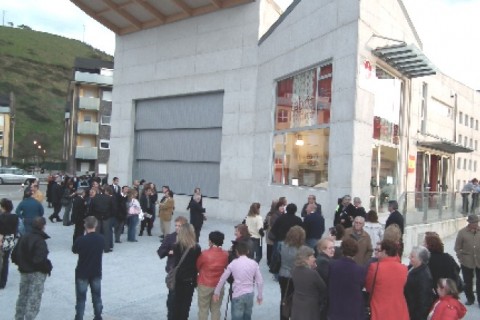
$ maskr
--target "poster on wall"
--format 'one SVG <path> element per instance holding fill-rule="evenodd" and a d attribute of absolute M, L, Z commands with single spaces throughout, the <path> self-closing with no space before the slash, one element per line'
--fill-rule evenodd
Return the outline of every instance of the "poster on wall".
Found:
<path fill-rule="evenodd" d="M 316 108 L 315 104 L 316 90 L 316 69 L 313 69 L 306 72 L 294 76 L 293 81 L 292 108 L 292 117 L 291 128 L 311 126 L 316 124 Z"/>

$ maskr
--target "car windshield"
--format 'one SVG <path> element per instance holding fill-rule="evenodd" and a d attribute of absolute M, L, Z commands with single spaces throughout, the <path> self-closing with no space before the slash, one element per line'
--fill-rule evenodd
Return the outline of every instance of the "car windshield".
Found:
<path fill-rule="evenodd" d="M 17 169 L 12 172 L 15 174 L 20 175 L 24 175 L 25 173 L 23 169 Z"/>

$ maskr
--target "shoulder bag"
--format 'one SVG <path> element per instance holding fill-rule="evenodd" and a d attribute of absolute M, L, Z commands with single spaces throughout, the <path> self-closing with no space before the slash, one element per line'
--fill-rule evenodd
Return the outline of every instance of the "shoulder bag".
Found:
<path fill-rule="evenodd" d="M 189 251 L 190 251 L 190 247 L 189 249 L 185 250 L 178 264 L 168 272 L 166 279 L 166 284 L 168 289 L 170 290 L 174 290 L 175 288 L 176 277 L 176 273 L 180 265 L 181 265 Z"/>
<path fill-rule="evenodd" d="M 5 235 L 3 239 L 2 251 L 7 252 L 11 250 L 15 247 L 17 240 L 17 239 L 14 234 L 9 234 L 11 235 Z"/>
<path fill-rule="evenodd" d="M 376 279 L 380 261 L 378 261 L 372 284 L 370 293 L 368 294 L 367 304 L 365 307 L 366 319 L 371 319 L 371 308 L 370 303 L 371 305 L 371 299 L 372 299 L 375 286 Z"/>

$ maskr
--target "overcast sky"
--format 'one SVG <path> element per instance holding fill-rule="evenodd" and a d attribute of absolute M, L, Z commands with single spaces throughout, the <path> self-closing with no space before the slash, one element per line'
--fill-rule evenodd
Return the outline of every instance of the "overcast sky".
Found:
<path fill-rule="evenodd" d="M 424 53 L 442 72 L 480 91 L 480 0 L 403 0 L 422 40 Z M 2 23 L 7 26 L 9 21 L 16 25 L 25 24 L 38 31 L 42 31 L 56 34 L 86 42 L 99 49 L 113 55 L 115 44 L 115 37 L 113 33 L 91 18 L 68 0 L 0 0 L 0 8 L 2 15 Z M 276 0 L 281 6 L 285 7 L 293 0 Z"/>

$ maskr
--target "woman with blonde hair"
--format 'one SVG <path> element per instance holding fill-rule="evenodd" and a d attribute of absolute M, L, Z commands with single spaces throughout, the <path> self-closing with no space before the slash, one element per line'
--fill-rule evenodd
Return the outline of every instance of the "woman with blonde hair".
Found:
<path fill-rule="evenodd" d="M 303 228 L 299 226 L 294 226 L 289 229 L 286 235 L 284 242 L 280 249 L 281 259 L 281 266 L 279 271 L 279 275 L 278 279 L 280 287 L 281 293 L 281 301 L 283 301 L 285 296 L 286 297 L 292 294 L 294 290 L 294 286 L 291 280 L 291 271 L 294 266 L 294 262 L 299 249 L 303 245 L 305 245 L 306 234 Z M 281 314 L 281 318 L 286 320 L 289 318 L 287 316 Z"/>
<path fill-rule="evenodd" d="M 196 286 L 198 269 L 196 267 L 196 262 L 201 253 L 201 248 L 197 243 L 194 228 L 191 224 L 187 223 L 179 227 L 177 234 L 177 239 L 173 249 L 174 267 L 177 267 L 175 284 L 174 313 L 174 319 L 181 320 L 186 320 L 189 318 L 189 314 L 193 293 Z M 179 263 L 183 256 L 184 256 L 183 261 Z"/>
<path fill-rule="evenodd" d="M 245 220 L 245 223 L 251 236 L 251 238 L 253 245 L 253 249 L 254 259 L 258 264 L 262 258 L 262 250 L 263 248 L 261 242 L 262 238 L 264 234 L 263 227 L 263 221 L 260 215 L 260 203 L 254 201 L 251 205 L 247 216 Z"/>
<path fill-rule="evenodd" d="M 398 250 L 398 257 L 401 258 L 403 254 L 403 245 L 402 232 L 400 228 L 397 224 L 390 224 L 385 230 L 383 237 L 383 239 L 391 240 L 397 244 Z"/>

